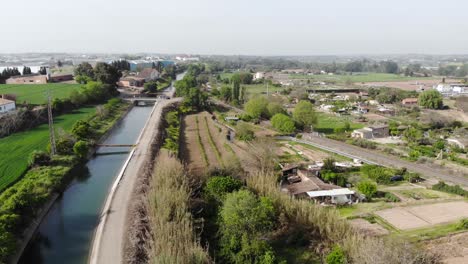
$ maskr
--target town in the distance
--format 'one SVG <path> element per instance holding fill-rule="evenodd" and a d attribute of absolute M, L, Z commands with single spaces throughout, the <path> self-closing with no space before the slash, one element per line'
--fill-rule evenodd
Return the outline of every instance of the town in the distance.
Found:
<path fill-rule="evenodd" d="M 0 263 L 273 263 L 418 263 L 468 263 L 468 55 L 252 56 L 178 54 L 17 53 L 0 55 Z"/>

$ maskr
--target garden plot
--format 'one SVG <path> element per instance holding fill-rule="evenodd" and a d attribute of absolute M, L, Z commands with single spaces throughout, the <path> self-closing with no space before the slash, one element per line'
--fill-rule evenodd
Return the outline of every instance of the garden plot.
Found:
<path fill-rule="evenodd" d="M 464 218 L 468 217 L 468 202 L 462 201 L 442 203 L 407 207 L 399 207 L 377 211 L 376 214 L 398 229 L 405 230 L 428 227 L 434 225 L 452 222 Z"/>

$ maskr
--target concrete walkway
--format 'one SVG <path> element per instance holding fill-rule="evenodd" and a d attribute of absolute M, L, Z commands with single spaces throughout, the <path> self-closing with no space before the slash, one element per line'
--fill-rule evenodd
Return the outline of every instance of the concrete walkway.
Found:
<path fill-rule="evenodd" d="M 126 217 L 131 196 L 134 189 L 137 178 L 140 173 L 143 166 L 148 158 L 150 158 L 152 141 L 157 137 L 159 124 L 161 120 L 162 111 L 167 105 L 182 101 L 181 97 L 175 99 L 158 101 L 155 105 L 150 116 L 137 141 L 137 145 L 130 154 L 129 157 L 109 192 L 105 205 L 102 212 L 100 221 L 96 229 L 89 257 L 88 262 L 92 264 L 105 263 L 122 263 L 123 257 L 124 236 L 126 228 Z"/>

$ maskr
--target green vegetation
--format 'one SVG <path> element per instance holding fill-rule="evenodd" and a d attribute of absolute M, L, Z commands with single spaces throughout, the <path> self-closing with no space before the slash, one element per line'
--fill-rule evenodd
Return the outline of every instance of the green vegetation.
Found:
<path fill-rule="evenodd" d="M 435 190 L 450 193 L 458 195 L 465 197 L 468 197 L 468 192 L 458 185 L 453 185 L 455 186 L 448 185 L 444 182 L 442 181 L 438 181 L 440 182 L 432 186 L 432 189 Z"/>
<path fill-rule="evenodd" d="M 208 121 L 206 115 L 204 118 L 205 127 L 207 131 L 208 135 L 208 137 L 211 148 L 214 152 L 219 163 L 219 164 L 223 164 L 223 161 L 221 157 L 221 154 L 218 149 L 214 141 L 212 136 L 211 131 L 209 128 L 209 126 Z"/>
<path fill-rule="evenodd" d="M 28 131 L 20 132 L 11 135 L 0 139 L 0 148 L 2 151 L 0 154 L 0 192 L 17 180 L 28 169 L 28 156 L 35 150 L 46 150 L 48 145 L 49 137 L 48 125 L 44 124 L 32 129 Z M 55 128 L 57 131 L 61 129 L 65 131 L 70 131 L 74 124 L 79 120 L 86 119 L 93 115 L 96 111 L 94 107 L 88 107 L 77 110 L 72 113 L 59 116 L 55 118 L 54 123 Z"/>
<path fill-rule="evenodd" d="M 246 141 L 250 141 L 254 139 L 255 137 L 254 131 L 251 128 L 248 123 L 244 122 L 238 122 L 237 126 L 236 127 L 236 136 L 241 140 Z"/>
<path fill-rule="evenodd" d="M 202 155 L 205 162 L 205 164 L 208 168 L 209 164 L 210 166 L 209 162 L 204 145 L 201 138 L 199 126 L 199 121 L 198 116 L 194 117 L 196 118 L 197 136 L 197 140 L 199 147 L 202 152 Z"/>
<path fill-rule="evenodd" d="M 436 90 L 429 90 L 421 93 L 418 98 L 418 104 L 421 106 L 432 109 L 442 109 L 443 107 L 443 98 L 441 94 Z"/>
<path fill-rule="evenodd" d="M 168 126 L 166 129 L 166 136 L 163 147 L 164 148 L 177 155 L 179 151 L 180 126 L 179 116 L 179 112 L 177 111 L 170 111 L 172 112 L 168 112 L 165 116 L 165 122 L 166 120 Z"/>
<path fill-rule="evenodd" d="M 271 122 L 273 127 L 283 133 L 287 133 L 289 134 L 294 132 L 295 130 L 295 124 L 293 120 L 288 116 L 284 114 L 278 113 L 272 117 Z"/>
<path fill-rule="evenodd" d="M 461 220 L 460 220 L 457 226 L 457 230 L 467 230 L 468 228 L 468 219 L 466 218 Z"/>
<path fill-rule="evenodd" d="M 358 182 L 357 188 L 359 191 L 360 192 L 365 195 L 368 200 L 370 200 L 374 197 L 377 192 L 377 185 L 374 183 L 370 181 L 363 181 L 359 183 Z"/>
<path fill-rule="evenodd" d="M 332 250 L 326 257 L 326 263 L 329 264 L 345 264 L 346 262 L 346 258 L 345 254 L 342 249 L 339 245 L 335 245 Z"/>
<path fill-rule="evenodd" d="M 241 181 L 234 178 L 230 176 L 213 176 L 208 179 L 204 188 L 204 192 L 208 198 L 213 199 L 221 203 L 225 198 L 226 194 L 239 190 L 243 185 Z"/>
<path fill-rule="evenodd" d="M 38 105 L 47 103 L 47 99 L 46 95 L 48 90 L 52 91 L 51 92 L 52 98 L 66 99 L 69 98 L 72 92 L 78 90 L 82 86 L 79 84 L 38 84 L 32 85 L 2 84 L 0 87 L 0 94 L 15 94 L 17 97 L 17 103 L 20 104 L 24 103 Z"/>
<path fill-rule="evenodd" d="M 315 111 L 313 104 L 308 101 L 302 100 L 295 106 L 293 113 L 293 118 L 296 123 L 297 127 L 298 127 L 307 131 L 311 130 L 313 125 L 317 124 L 318 120 L 317 119 L 317 114 Z"/>
<path fill-rule="evenodd" d="M 350 130 L 353 130 L 362 128 L 365 126 L 362 124 L 350 122 L 349 122 L 349 118 L 345 117 L 331 115 L 326 113 L 318 112 L 317 113 L 317 123 L 314 127 L 314 130 L 321 133 L 330 134 L 334 133 L 337 128 L 342 128 L 347 121 L 350 125 Z"/>
<path fill-rule="evenodd" d="M 268 111 L 267 107 L 268 105 L 268 101 L 265 97 L 261 96 L 258 96 L 251 99 L 245 104 L 244 108 L 249 117 L 255 119 L 266 118 L 270 117 L 268 115 Z"/>

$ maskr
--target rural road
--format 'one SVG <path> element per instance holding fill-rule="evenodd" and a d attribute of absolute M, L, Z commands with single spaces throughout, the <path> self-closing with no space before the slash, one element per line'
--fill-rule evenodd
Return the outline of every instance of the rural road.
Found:
<path fill-rule="evenodd" d="M 365 149 L 338 141 L 320 137 L 312 137 L 314 136 L 301 140 L 291 137 L 280 137 L 301 143 L 307 144 L 324 150 L 333 152 L 341 155 L 360 159 L 367 163 L 373 164 L 377 164 L 388 167 L 402 168 L 405 167 L 410 171 L 420 173 L 425 178 L 434 178 L 448 182 L 461 185 L 468 187 L 468 178 L 459 173 L 456 173 L 448 169 L 429 164 L 423 164 L 411 162 L 373 150 Z"/>
<path fill-rule="evenodd" d="M 158 132 L 158 127 L 161 119 L 162 111 L 165 107 L 176 102 L 181 102 L 181 98 L 157 101 L 151 114 L 137 141 L 137 145 L 130 154 L 128 159 L 110 190 L 95 233 L 88 262 L 92 264 L 109 263 L 122 263 L 123 257 L 124 236 L 126 228 L 127 210 L 134 187 L 141 169 L 148 158 L 150 158 L 152 142 L 156 137 Z"/>

